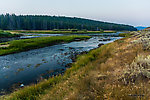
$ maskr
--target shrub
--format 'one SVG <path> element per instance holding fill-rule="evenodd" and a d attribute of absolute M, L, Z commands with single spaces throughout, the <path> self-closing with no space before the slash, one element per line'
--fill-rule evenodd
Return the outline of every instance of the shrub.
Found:
<path fill-rule="evenodd" d="M 133 61 L 131 65 L 127 65 L 127 67 L 124 71 L 124 73 L 121 79 L 123 80 L 125 84 L 131 83 L 135 83 L 136 81 L 137 80 L 142 77 L 143 81 L 145 78 L 150 78 L 150 55 L 148 56 L 144 56 L 140 55 L 136 57 L 134 61 Z"/>

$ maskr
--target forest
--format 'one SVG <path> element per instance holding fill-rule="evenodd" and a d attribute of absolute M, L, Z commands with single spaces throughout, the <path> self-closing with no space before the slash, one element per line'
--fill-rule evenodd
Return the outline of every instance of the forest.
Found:
<path fill-rule="evenodd" d="M 9 13 L 0 15 L 0 29 L 3 30 L 54 30 L 58 29 L 63 30 L 70 29 L 85 30 L 94 31 L 107 30 L 124 31 L 136 31 L 137 29 L 132 26 L 128 25 L 120 24 L 110 23 L 106 22 L 98 21 L 87 19 L 73 17 L 57 16 L 39 15 L 22 15 L 8 14 Z"/>

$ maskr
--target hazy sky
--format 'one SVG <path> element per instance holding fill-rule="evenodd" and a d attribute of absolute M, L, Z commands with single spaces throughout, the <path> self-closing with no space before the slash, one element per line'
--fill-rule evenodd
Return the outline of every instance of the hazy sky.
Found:
<path fill-rule="evenodd" d="M 119 23 L 127 24 L 137 26 L 150 26 L 150 0 L 0 0 L 0 14 L 10 13 L 21 14 L 39 14 L 52 15 L 67 16 L 71 16 L 87 18 L 94 19 L 102 21 L 114 22 Z"/>

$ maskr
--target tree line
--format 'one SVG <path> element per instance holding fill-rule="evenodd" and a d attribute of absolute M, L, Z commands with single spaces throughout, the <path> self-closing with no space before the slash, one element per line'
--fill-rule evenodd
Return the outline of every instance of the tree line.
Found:
<path fill-rule="evenodd" d="M 87 19 L 72 17 L 56 16 L 38 15 L 23 15 L 7 14 L 5 14 L 0 15 L 0 29 L 5 30 L 46 30 L 63 29 L 73 29 L 84 30 L 84 29 L 93 31 L 106 30 L 112 30 L 121 31 L 126 30 L 130 31 L 134 31 L 137 29 L 132 26 L 120 24 L 110 23 L 99 21 L 98 21 Z"/>

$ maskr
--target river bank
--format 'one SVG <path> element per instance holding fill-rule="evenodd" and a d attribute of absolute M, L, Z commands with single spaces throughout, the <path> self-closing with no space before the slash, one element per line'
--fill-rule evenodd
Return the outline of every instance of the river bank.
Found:
<path fill-rule="evenodd" d="M 41 95 L 40 98 L 42 100 L 54 100 L 52 99 L 68 100 L 85 99 L 83 100 L 90 99 L 90 100 L 97 99 L 104 99 L 115 100 L 119 99 L 130 100 L 137 100 L 139 99 L 146 100 L 150 99 L 149 82 L 149 57 L 149 40 L 148 38 L 150 33 L 140 32 L 131 32 L 132 36 L 124 39 L 118 40 L 110 44 L 102 46 L 101 48 L 97 49 L 86 55 L 79 57 L 77 61 L 74 65 L 74 66 L 77 70 L 71 72 L 70 78 L 69 76 L 67 80 L 66 80 L 54 86 L 54 88 L 47 90 L 45 95 Z"/>
<path fill-rule="evenodd" d="M 65 65 L 71 63 L 72 63 L 72 58 L 74 58 L 76 54 L 80 54 L 80 52 L 84 52 L 99 47 L 97 46 L 101 46 L 98 44 L 106 44 L 118 39 L 122 37 L 104 37 L 93 34 L 92 38 L 88 39 L 89 40 L 70 42 L 71 43 L 60 44 L 56 45 L 29 51 L 20 53 L 3 56 L 0 57 L 1 68 L 0 70 L 1 74 L 0 79 L 1 79 L 0 84 L 0 89 L 6 89 L 12 86 L 16 90 L 18 86 L 21 86 L 18 84 L 23 84 L 26 86 L 30 84 L 30 83 L 39 82 L 37 79 L 41 77 L 40 76 L 44 77 L 46 74 L 46 77 L 49 77 L 54 71 L 57 75 L 58 73 L 56 72 L 61 72 L 61 73 L 71 66 L 66 67 Z M 1 95 L 5 93 L 3 91 Z M 116 35 L 118 34 L 117 32 Z"/>
<path fill-rule="evenodd" d="M 2 56 L 0 56 L 0 61 L 1 65 L 0 70 L 1 75 L 0 78 L 1 79 L 0 84 L 0 95 L 7 94 L 5 93 L 10 93 L 15 90 L 19 88 L 21 84 L 24 84 L 25 86 L 30 85 L 30 84 L 39 82 L 39 80 L 51 77 L 53 75 L 57 75 L 60 73 L 64 73 L 65 70 L 69 67 L 70 63 L 74 62 L 77 54 L 78 55 L 81 54 L 83 52 L 87 52 L 100 46 L 114 41 L 123 37 L 104 37 L 100 35 L 98 36 L 97 34 L 93 34 L 90 39 L 88 39 L 80 41 L 75 41 L 67 43 L 63 43 L 55 45 L 37 49 L 27 51 L 13 54 Z M 117 32 L 116 35 L 118 34 Z"/>
<path fill-rule="evenodd" d="M 149 82 L 149 52 L 150 54 L 149 47 L 149 41 L 148 37 L 150 33 L 146 32 L 132 32 L 130 37 L 118 40 L 112 43 L 103 46 L 95 50 L 90 51 L 88 54 L 85 54 L 78 57 L 76 62 L 72 66 L 72 67 L 67 70 L 63 76 L 60 75 L 54 78 L 51 78 L 42 82 L 38 84 L 26 87 L 20 90 L 13 93 L 9 96 L 5 96 L 5 99 L 9 99 L 13 100 L 20 99 L 40 99 L 42 100 L 65 99 L 71 100 L 80 99 L 128 99 L 128 100 L 132 99 L 136 100 L 141 98 L 144 100 L 150 99 L 150 92 L 148 88 L 150 87 Z"/>

